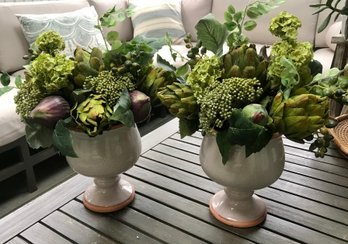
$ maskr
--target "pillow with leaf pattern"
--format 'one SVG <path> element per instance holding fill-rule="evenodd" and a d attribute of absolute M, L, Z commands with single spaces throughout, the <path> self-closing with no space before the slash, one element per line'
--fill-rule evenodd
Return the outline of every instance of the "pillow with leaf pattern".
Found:
<path fill-rule="evenodd" d="M 44 31 L 53 30 L 59 33 L 64 38 L 65 44 L 65 52 L 67 56 L 73 56 L 74 51 L 78 45 L 79 46 L 85 49 L 90 50 L 95 47 L 105 48 L 105 44 L 101 31 L 95 28 L 98 22 L 98 16 L 94 6 L 82 8 L 82 9 L 70 12 L 53 14 L 39 14 L 35 15 L 31 14 L 20 14 L 16 15 L 21 25 L 24 35 L 30 46 L 34 43 L 38 36 Z"/>

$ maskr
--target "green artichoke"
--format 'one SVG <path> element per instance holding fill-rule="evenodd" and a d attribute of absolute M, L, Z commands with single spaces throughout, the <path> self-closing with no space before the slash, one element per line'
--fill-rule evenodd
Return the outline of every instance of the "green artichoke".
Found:
<path fill-rule="evenodd" d="M 85 100 L 79 104 L 77 104 L 72 111 L 71 114 L 77 124 L 90 136 L 95 136 L 99 134 L 106 128 L 110 126 L 109 119 L 113 112 L 109 105 L 107 103 L 105 99 L 100 95 L 94 95 L 92 94 Z"/>
<path fill-rule="evenodd" d="M 290 139 L 297 141 L 301 141 L 309 137 L 320 128 L 324 126 L 329 118 L 328 112 L 329 106 L 329 102 L 326 97 L 322 97 L 312 94 L 302 94 L 291 97 L 287 100 L 283 100 L 283 93 L 278 93 L 274 98 L 270 112 L 270 116 L 272 117 L 276 130 L 280 132 Z"/>
<path fill-rule="evenodd" d="M 193 94 L 193 92 L 190 86 L 186 85 L 176 82 L 163 88 L 157 93 L 157 96 L 162 103 L 167 107 L 170 113 L 181 119 L 193 119 L 198 117 L 198 113 L 199 109 L 196 99 Z"/>
<path fill-rule="evenodd" d="M 236 77 L 247 78 L 256 78 L 261 81 L 262 85 L 265 82 L 268 63 L 268 61 L 264 59 L 265 58 L 258 55 L 256 50 L 256 46 L 253 44 L 247 45 L 245 44 L 237 48 L 231 50 L 223 56 L 223 64 L 225 72 L 224 74 L 224 78 Z"/>

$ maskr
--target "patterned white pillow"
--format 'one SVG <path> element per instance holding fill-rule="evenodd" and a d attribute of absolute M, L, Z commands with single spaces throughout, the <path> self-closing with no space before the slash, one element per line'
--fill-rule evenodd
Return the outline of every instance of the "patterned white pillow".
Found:
<path fill-rule="evenodd" d="M 16 15 L 20 23 L 26 39 L 31 46 L 40 34 L 45 31 L 52 30 L 57 31 L 64 38 L 65 44 L 65 52 L 67 56 L 73 56 L 74 51 L 78 45 L 79 46 L 88 50 L 94 47 L 98 47 L 105 48 L 105 43 L 101 32 L 94 27 L 98 22 L 98 16 L 94 7 L 87 7 L 71 12 L 52 14 L 40 14 L 36 15 L 28 14 L 20 14 Z"/>
<path fill-rule="evenodd" d="M 182 22 L 181 7 L 181 0 L 153 0 L 149 1 L 143 0 L 129 0 L 129 5 L 134 7 L 133 14 L 131 18 L 134 30 L 134 37 L 141 35 L 150 38 L 159 38 L 164 37 L 167 32 L 173 40 L 181 39 L 185 34 L 185 30 Z"/>

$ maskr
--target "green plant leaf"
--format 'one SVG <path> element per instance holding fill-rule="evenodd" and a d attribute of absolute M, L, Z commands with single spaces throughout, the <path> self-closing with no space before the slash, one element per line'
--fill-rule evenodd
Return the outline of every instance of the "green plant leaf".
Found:
<path fill-rule="evenodd" d="M 333 11 L 328 15 L 327 15 L 323 22 L 321 24 L 318 29 L 318 33 L 322 32 L 328 25 L 330 21 L 331 17 L 334 12 Z"/>
<path fill-rule="evenodd" d="M 220 131 L 217 132 L 217 142 L 224 164 L 227 162 L 232 146 L 237 145 L 245 146 L 246 156 L 259 151 L 268 143 L 272 136 L 271 132 L 264 127 L 254 123 L 247 118 L 241 111 L 241 109 L 236 109 L 232 111 L 232 115 L 228 122 L 229 122 L 229 126 L 228 130 Z"/>
<path fill-rule="evenodd" d="M 10 83 L 10 75 L 7 73 L 3 73 L 0 77 L 0 81 L 3 86 L 8 86 Z"/>
<path fill-rule="evenodd" d="M 246 12 L 246 14 L 249 18 L 254 19 L 255 19 L 260 16 L 258 8 L 255 6 L 251 6 L 253 7 L 248 8 Z"/>
<path fill-rule="evenodd" d="M 185 77 L 187 74 L 188 76 L 188 74 L 190 70 L 190 65 L 187 63 L 185 63 L 185 64 L 177 68 L 176 72 L 176 76 L 179 77 Z"/>
<path fill-rule="evenodd" d="M 116 31 L 110 31 L 109 33 L 108 31 L 106 38 L 109 43 L 111 43 L 117 40 L 118 40 L 119 36 L 119 33 Z"/>
<path fill-rule="evenodd" d="M 164 59 L 158 54 L 157 55 L 157 66 L 158 66 L 164 69 L 164 70 L 171 71 L 175 71 L 176 69 L 175 67 L 171 65 L 168 61 Z"/>
<path fill-rule="evenodd" d="M 59 120 L 57 123 L 53 132 L 53 143 L 54 147 L 58 149 L 62 155 L 72 157 L 78 157 L 76 153 L 73 148 L 73 143 L 71 135 L 69 130 L 67 129 L 63 120 Z"/>
<path fill-rule="evenodd" d="M 257 25 L 256 21 L 252 20 L 249 20 L 245 22 L 244 25 L 244 29 L 248 31 L 250 31 L 254 29 Z"/>
<path fill-rule="evenodd" d="M 53 141 L 52 139 L 53 129 L 42 125 L 32 120 L 27 119 L 25 122 L 26 126 L 25 127 L 26 135 L 26 139 L 30 147 L 35 149 L 42 148 L 47 148 L 51 146 L 52 146 Z"/>
<path fill-rule="evenodd" d="M 190 136 L 194 133 L 199 129 L 199 123 L 198 119 L 189 120 L 187 119 L 180 119 L 179 122 L 179 130 L 181 138 L 183 138 L 186 136 Z"/>
<path fill-rule="evenodd" d="M 235 9 L 233 5 L 229 5 L 227 9 L 227 12 L 231 14 L 234 14 L 235 13 Z"/>
<path fill-rule="evenodd" d="M 8 92 L 14 88 L 15 87 L 9 86 L 4 86 L 6 87 L 1 87 L 0 90 L 0 96 Z"/>
<path fill-rule="evenodd" d="M 125 126 L 130 127 L 134 126 L 134 118 L 133 113 L 131 110 L 131 101 L 129 93 L 127 89 L 124 89 L 116 105 L 115 105 L 113 109 L 113 113 L 110 118 L 111 121 L 120 122 L 125 125 Z"/>
<path fill-rule="evenodd" d="M 199 21 L 196 26 L 197 34 L 198 39 L 202 41 L 202 45 L 217 55 L 221 55 L 223 50 L 223 45 L 226 39 L 227 35 L 227 30 L 226 26 L 222 24 L 218 21 L 215 18 L 212 14 L 208 14 L 208 15 Z"/>
<path fill-rule="evenodd" d="M 22 83 L 22 77 L 19 75 L 17 75 L 15 79 L 15 84 L 18 89 Z"/>
<path fill-rule="evenodd" d="M 244 12 L 240 11 L 238 12 L 236 12 L 233 17 L 236 22 L 239 23 L 241 22 L 244 16 Z"/>
<path fill-rule="evenodd" d="M 227 162 L 229 158 L 232 145 L 231 147 L 231 145 L 228 138 L 228 134 L 223 132 L 218 132 L 216 136 L 216 140 L 220 153 L 222 157 L 222 163 L 225 165 Z"/>

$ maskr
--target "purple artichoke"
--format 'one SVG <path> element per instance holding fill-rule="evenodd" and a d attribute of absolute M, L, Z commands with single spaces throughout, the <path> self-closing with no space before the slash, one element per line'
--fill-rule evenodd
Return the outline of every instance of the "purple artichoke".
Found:
<path fill-rule="evenodd" d="M 133 90 L 135 91 L 130 92 L 131 104 L 132 110 L 134 117 L 134 122 L 136 123 L 140 123 L 146 121 L 150 116 L 151 110 L 151 106 L 150 97 L 138 90 Z"/>
<path fill-rule="evenodd" d="M 48 96 L 41 100 L 37 106 L 31 111 L 30 116 L 31 118 L 36 120 L 40 123 L 47 126 L 53 126 L 59 120 L 65 118 L 69 115 L 70 109 L 69 103 L 62 97 L 60 96 Z"/>

